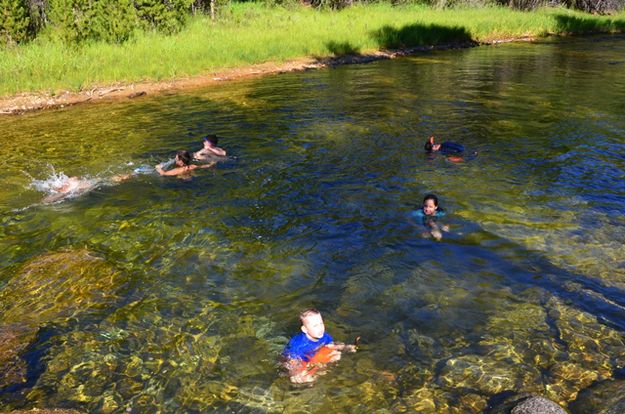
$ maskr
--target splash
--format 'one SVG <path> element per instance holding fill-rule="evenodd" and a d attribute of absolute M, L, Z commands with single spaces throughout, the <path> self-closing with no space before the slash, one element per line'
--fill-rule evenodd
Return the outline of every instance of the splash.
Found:
<path fill-rule="evenodd" d="M 73 198 L 83 194 L 91 190 L 103 181 L 99 178 L 87 177 L 68 176 L 63 172 L 56 172 L 53 166 L 50 166 L 50 174 L 46 177 L 42 179 L 36 179 L 26 173 L 32 180 L 27 187 L 46 194 L 42 201 L 46 204 L 54 203 L 62 201 L 68 198 Z"/>

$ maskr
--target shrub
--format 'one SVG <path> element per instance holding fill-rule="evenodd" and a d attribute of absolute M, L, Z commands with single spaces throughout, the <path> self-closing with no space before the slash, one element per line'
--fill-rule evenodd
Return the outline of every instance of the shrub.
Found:
<path fill-rule="evenodd" d="M 131 0 L 50 0 L 50 19 L 57 35 L 69 43 L 80 43 L 87 40 L 100 40 L 119 43 L 128 39 L 132 34 L 136 21 L 136 15 Z"/>
<path fill-rule="evenodd" d="M 188 12 L 194 0 L 135 0 L 134 3 L 137 11 L 137 15 L 146 29 L 155 29 L 167 33 L 173 33 L 179 31 L 183 25 L 188 15 Z"/>
<path fill-rule="evenodd" d="M 31 20 L 28 6 L 25 0 L 0 0 L 0 42 L 7 44 L 13 44 L 21 42 L 29 38 L 31 34 Z"/>

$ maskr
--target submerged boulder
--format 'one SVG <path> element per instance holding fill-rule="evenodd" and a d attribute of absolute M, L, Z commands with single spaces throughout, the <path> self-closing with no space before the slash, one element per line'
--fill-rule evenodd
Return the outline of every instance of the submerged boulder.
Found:
<path fill-rule="evenodd" d="M 6 384 L 17 384 L 26 382 L 27 367 L 25 361 L 18 356 L 27 346 L 33 336 L 26 333 L 26 336 L 18 325 L 8 325 L 6 326 L 0 326 L 0 389 Z"/>
<path fill-rule="evenodd" d="M 512 414 L 566 414 L 566 411 L 559 405 L 552 401 L 540 396 L 533 396 L 519 402 L 510 412 Z"/>
<path fill-rule="evenodd" d="M 22 323 L 35 327 L 55 320 L 60 317 L 68 317 L 83 310 L 108 304 L 116 299 L 115 292 L 122 282 L 120 273 L 105 261 L 86 250 L 78 250 L 45 254 L 30 261 L 6 284 L 0 293 L 0 325 L 11 323 Z"/>
<path fill-rule="evenodd" d="M 572 413 L 577 414 L 587 413 L 602 414 L 621 414 L 625 412 L 625 380 L 607 380 L 587 388 L 580 392 L 577 399 L 569 405 Z"/>
<path fill-rule="evenodd" d="M 69 317 L 73 317 L 90 309 L 103 308 L 117 299 L 116 291 L 123 285 L 119 272 L 101 258 L 97 257 L 87 250 L 50 253 L 37 257 L 26 264 L 7 283 L 0 292 L 0 388 L 10 385 L 26 382 L 27 364 L 19 355 L 35 340 L 39 328 L 49 323 L 63 324 Z"/>

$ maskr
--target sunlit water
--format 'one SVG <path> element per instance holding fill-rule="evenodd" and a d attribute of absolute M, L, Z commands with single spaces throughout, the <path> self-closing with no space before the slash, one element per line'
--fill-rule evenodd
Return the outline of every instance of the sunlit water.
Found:
<path fill-rule="evenodd" d="M 25 371 L 20 380 L 1 383 L 0 404 L 3 408 L 70 407 L 89 412 L 387 412 L 482 412 L 514 392 L 535 392 L 567 406 L 574 412 L 589 412 L 584 398 L 609 381 L 621 381 L 625 360 L 625 245 L 625 37 L 594 37 L 430 53 L 397 60 L 270 77 L 125 102 L 96 104 L 0 119 L 0 301 L 0 330 L 16 330 L 23 338 L 19 354 L 10 360 Z M 299 332 L 298 311 L 311 306 L 321 309 L 329 332 L 343 342 L 362 336 L 361 351 L 345 356 L 311 387 L 293 387 L 275 362 L 289 337 Z M 202 136 L 216 132 L 230 155 L 213 169 L 196 171 L 190 180 L 158 176 L 150 167 L 171 158 L 176 149 L 200 150 Z M 439 242 L 422 236 L 423 229 L 409 217 L 429 191 L 438 194 L 451 230 Z M 424 155 L 423 142 L 431 134 L 461 143 L 479 156 L 462 164 Z M 93 181 L 88 190 L 48 204 L 42 201 L 72 175 Z M 116 183 L 111 177 L 135 172 L 129 180 Z"/>

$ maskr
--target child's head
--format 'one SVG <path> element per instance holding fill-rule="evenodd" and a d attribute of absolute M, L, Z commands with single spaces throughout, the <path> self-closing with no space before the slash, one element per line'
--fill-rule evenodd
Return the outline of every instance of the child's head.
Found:
<path fill-rule="evenodd" d="M 217 145 L 218 143 L 218 138 L 216 135 L 212 134 L 205 136 L 204 139 L 204 146 L 207 147 L 212 147 Z"/>
<path fill-rule="evenodd" d="M 175 159 L 177 164 L 182 166 L 186 166 L 190 165 L 192 159 L 191 155 L 188 151 L 184 150 L 181 150 L 176 153 Z"/>
<path fill-rule="evenodd" d="M 425 215 L 433 215 L 436 213 L 439 204 L 437 196 L 433 194 L 429 194 L 424 197 L 423 204 L 423 211 Z"/>
<path fill-rule="evenodd" d="M 424 147 L 425 151 L 429 153 L 433 152 L 434 151 L 438 151 L 440 148 L 440 144 L 435 144 L 434 141 L 435 137 L 434 136 L 430 136 L 428 140 L 425 144 Z"/>
<path fill-rule="evenodd" d="M 313 308 L 309 308 L 301 312 L 299 316 L 302 324 L 301 329 L 306 335 L 308 339 L 316 341 L 322 338 L 325 332 L 325 326 L 323 320 L 319 311 Z"/>

